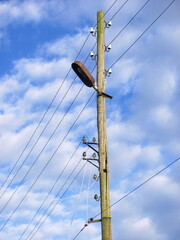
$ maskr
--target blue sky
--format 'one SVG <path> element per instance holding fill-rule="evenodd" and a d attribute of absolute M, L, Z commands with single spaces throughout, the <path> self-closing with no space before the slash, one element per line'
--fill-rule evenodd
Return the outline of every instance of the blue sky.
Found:
<path fill-rule="evenodd" d="M 0 222 L 1 226 L 0 239 L 18 240 L 22 239 L 47 240 L 65 239 L 72 240 L 88 219 L 98 214 L 100 210 L 99 203 L 94 200 L 94 195 L 99 193 L 99 183 L 93 179 L 93 175 L 98 173 L 97 169 L 82 160 L 82 153 L 88 149 L 80 143 L 83 136 L 90 140 L 97 136 L 96 117 L 96 97 L 92 89 L 84 87 L 73 71 L 69 71 L 71 66 L 88 35 L 90 28 L 96 24 L 96 14 L 98 10 L 106 11 L 112 6 L 105 16 L 106 23 L 112 18 L 112 27 L 105 30 L 105 45 L 109 44 L 136 13 L 147 1 L 143 0 L 116 1 L 110 0 L 101 1 L 62 0 L 0 1 L 0 54 L 1 58 L 0 77 L 0 146 L 1 151 L 0 166 L 0 207 Z M 106 92 L 113 96 L 113 100 L 107 100 L 107 123 L 111 194 L 111 203 L 116 201 L 174 160 L 180 156 L 179 97 L 179 84 L 180 40 L 179 16 L 180 2 L 176 0 L 171 6 L 115 65 L 114 63 L 171 2 L 170 0 L 150 0 L 133 20 L 113 42 L 111 51 L 105 54 L 105 65 L 107 70 L 112 66 L 112 75 L 106 79 Z M 112 217 L 113 239 L 134 240 L 175 240 L 179 239 L 180 207 L 179 163 L 177 162 L 144 186 L 112 207 Z M 96 63 L 88 56 L 97 39 L 90 35 L 78 57 L 91 72 Z M 101 240 L 100 223 L 88 225 L 76 239 Z M 94 153 L 89 149 L 86 156 L 90 156 Z M 117 10 L 126 2 L 125 6 L 116 14 Z M 96 78 L 96 68 L 92 74 Z M 51 102 L 50 109 L 46 111 Z"/>

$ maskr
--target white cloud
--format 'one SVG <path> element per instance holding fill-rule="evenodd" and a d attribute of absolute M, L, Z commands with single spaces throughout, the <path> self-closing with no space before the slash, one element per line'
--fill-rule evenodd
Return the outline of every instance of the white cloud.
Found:
<path fill-rule="evenodd" d="M 172 160 L 179 150 L 179 126 L 178 121 L 179 103 L 179 70 L 178 66 L 179 58 L 179 32 L 177 24 L 179 18 L 178 7 L 169 11 L 153 27 L 123 58 L 113 69 L 113 73 L 107 82 L 107 92 L 112 91 L 114 97 L 111 103 L 107 101 L 108 109 L 108 127 L 110 167 L 113 201 L 118 199 L 157 170 L 164 166 L 166 162 Z M 96 19 L 95 13 L 97 8 L 110 5 L 109 1 L 99 1 L 92 5 L 92 1 L 79 1 L 75 3 L 71 1 L 21 1 L 0 2 L 1 27 L 5 29 L 10 24 L 17 24 L 38 23 L 53 23 L 67 30 L 66 36 L 62 31 L 60 36 L 53 42 L 46 41 L 37 47 L 36 58 L 28 58 L 16 59 L 12 69 L 0 79 L 0 126 L 1 130 L 0 143 L 3 147 L 1 151 L 1 162 L 3 166 L 0 177 L 1 181 L 5 178 L 29 137 L 34 130 L 55 93 L 62 82 L 87 34 L 87 29 Z M 167 171 L 167 175 L 159 176 L 140 190 L 113 207 L 113 239 L 119 239 L 119 232 L 124 240 L 148 239 L 165 240 L 177 239 L 179 235 L 179 227 L 176 223 L 179 218 L 179 189 L 178 185 L 179 177 L 178 168 Z M 0 239 L 17 239 L 25 228 L 33 215 L 69 158 L 82 135 L 88 135 L 89 139 L 96 134 L 96 114 L 94 98 L 78 121 L 77 125 L 72 130 L 52 161 L 13 218 L 1 234 Z M 78 201 L 74 224 L 70 225 L 71 211 L 73 200 L 63 200 L 37 233 L 35 239 L 52 239 L 52 235 L 61 239 L 72 239 L 83 226 L 87 209 L 87 196 L 83 195 Z M 6 220 L 13 209 L 22 198 L 67 132 L 76 118 L 92 92 L 89 88 L 83 88 L 82 92 L 49 144 L 8 207 L 1 217 Z M 159 1 L 155 11 L 153 3 L 136 20 L 113 45 L 112 51 L 106 55 L 106 67 L 113 63 L 122 52 L 135 40 L 138 35 L 162 6 Z M 81 86 L 80 81 L 76 81 L 45 133 L 16 179 L 15 183 L 20 182 L 23 176 L 48 139 L 77 93 Z M 107 29 L 106 43 L 115 36 L 125 22 L 139 7 L 138 1 L 132 2 L 113 21 L 112 29 Z M 82 145 L 45 204 L 44 209 L 56 194 L 81 156 L 84 149 Z M 33 141 L 35 141 L 64 94 L 75 75 L 70 74 L 38 131 Z M 80 234 L 79 239 L 100 239 L 100 226 L 91 224 Z M 93 201 L 93 194 L 98 193 L 98 183 L 90 194 L 90 203 L 89 216 L 97 214 L 99 204 Z M 82 179 L 82 174 L 67 194 L 67 197 L 78 193 Z M 90 38 L 79 59 L 87 56 L 95 39 Z M 5 203 L 14 190 L 9 188 L 1 204 Z M 88 184 L 88 178 L 86 173 L 84 187 Z M 89 70 L 94 63 L 87 61 Z M 90 174 L 90 166 L 86 171 Z M 41 216 L 41 211 L 35 220 Z M 30 147 L 26 150 L 27 154 Z M 112 15 L 111 11 L 108 16 Z"/>
<path fill-rule="evenodd" d="M 48 80 L 52 80 L 52 81 L 58 77 L 59 79 L 62 75 L 64 78 L 65 73 L 69 70 L 70 66 L 70 62 L 68 59 L 64 59 L 48 61 L 38 58 L 40 59 L 21 59 L 15 62 L 14 64 L 14 68 L 13 70 L 19 80 L 19 81 L 23 80 L 28 80 L 32 81 L 33 79 L 34 84 L 39 83 L 38 81 L 42 82 L 42 84 L 46 82 L 48 78 Z"/>
<path fill-rule="evenodd" d="M 13 21 L 24 22 L 33 21 L 37 22 L 40 21 L 44 14 L 44 13 L 42 1 L 41 1 L 40 5 L 33 1 L 24 1 L 20 3 L 17 1 L 12 0 L 14 1 L 2 2 L 0 4 L 0 15 L 2 20 L 0 25 L 2 26 L 0 27 L 5 27 L 6 25 L 15 22 Z"/>
<path fill-rule="evenodd" d="M 68 35 L 62 38 L 58 39 L 54 42 L 45 44 L 40 51 L 41 52 L 45 54 L 62 57 L 68 57 L 74 59 L 74 57 L 72 58 L 79 50 L 87 37 L 89 29 L 86 28 L 82 30 L 79 29 L 79 33 L 78 33 L 75 35 Z"/>

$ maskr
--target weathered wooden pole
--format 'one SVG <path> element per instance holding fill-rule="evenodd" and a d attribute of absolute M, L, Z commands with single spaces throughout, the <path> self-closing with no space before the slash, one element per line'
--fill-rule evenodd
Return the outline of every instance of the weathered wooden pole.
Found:
<path fill-rule="evenodd" d="M 107 145 L 106 121 L 105 99 L 103 95 L 97 94 L 97 114 L 98 136 L 99 153 L 100 173 L 100 185 L 101 217 L 102 240 L 112 240 L 111 220 L 110 205 L 110 200 L 109 177 L 108 160 Z M 105 92 L 105 79 L 104 58 L 104 52 L 105 48 L 104 41 L 104 12 L 100 10 L 97 14 L 97 82 L 98 92 Z"/>

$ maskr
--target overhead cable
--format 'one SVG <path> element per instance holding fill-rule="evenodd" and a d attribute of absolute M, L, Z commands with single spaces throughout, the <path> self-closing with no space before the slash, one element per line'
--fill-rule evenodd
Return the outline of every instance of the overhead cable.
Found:
<path fill-rule="evenodd" d="M 56 132 L 62 122 L 72 106 L 75 101 L 79 95 L 82 90 L 84 86 L 83 84 L 80 89 L 76 95 L 74 99 L 71 103 L 67 110 L 66 111 L 56 127 L 49 138 L 48 139 L 38 155 L 26 173 L 17 187 L 11 196 L 6 202 L 2 209 L 0 210 L 0 214 L 2 213 L 11 200 L 15 194 L 26 178 L 31 171 L 35 164 L 39 158 L 50 141 Z M 51 157 L 47 164 L 49 164 L 51 159 L 52 159 Z M 44 170 L 42 171 L 41 171 L 40 175 L 41 175 Z"/>
<path fill-rule="evenodd" d="M 76 235 L 72 240 L 75 240 L 80 234 L 88 225 L 87 222 L 84 226 Z"/>
<path fill-rule="evenodd" d="M 30 188 L 23 198 L 13 212 L 8 218 L 1 228 L 0 230 L 1 232 L 12 217 L 23 201 L 35 184 L 46 168 L 62 144 L 72 129 L 83 112 L 89 103 L 93 96 L 94 96 L 95 92 L 93 92 L 93 93 L 88 100 L 84 106 L 81 111 L 78 115 L 74 122 L 71 126 L 66 134 L 54 152 L 42 170 L 34 182 L 31 186 Z M 8 204 L 10 200 L 4 205 L 7 206 L 7 204 Z M 1 209 L 1 213 L 3 211 L 5 207 L 4 206 L 2 211 Z M 11 197 L 10 199 L 12 199 Z"/>
<path fill-rule="evenodd" d="M 51 107 L 54 101 L 62 87 L 66 79 L 69 74 L 71 69 L 69 69 L 69 70 L 63 81 L 59 87 L 56 93 L 50 103 L 48 107 L 42 117 L 37 126 L 33 132 L 30 138 L 25 146 L 23 150 L 19 156 L 17 160 L 12 168 L 8 174 L 6 178 L 2 184 L 0 189 L 2 189 L 4 185 L 5 185 L 14 169 L 15 169 L 16 166 L 19 162 L 22 156 L 29 145 L 32 139 L 39 128 L 42 122 L 47 114 L 47 113 Z M 2 197 L 1 195 L 0 199 Z"/>
<path fill-rule="evenodd" d="M 8 180 L 11 174 L 19 162 L 25 151 L 29 145 L 35 134 L 39 128 L 47 113 L 51 107 L 54 101 L 62 87 L 69 74 L 71 70 L 71 68 L 70 68 L 62 83 L 61 84 L 58 89 L 54 96 L 45 112 L 42 117 L 37 126 L 33 132 L 31 136 L 17 160 L 5 179 L 0 188 L 1 189 L 2 189 Z M 69 88 L 65 94 L 62 100 L 58 106 L 55 110 L 53 114 L 47 124 L 46 124 L 37 140 L 24 160 L 21 164 L 16 173 L 11 180 L 8 185 L 3 192 L 0 197 L 0 200 L 11 184 L 14 179 L 17 175 L 20 170 L 24 164 L 26 160 L 32 151 L 42 135 L 47 127 L 49 123 L 57 111 L 65 97 L 70 88 Z M 90 35 L 90 33 L 89 33 L 85 40 L 76 57 L 75 60 L 77 60 L 88 39 Z M 109 8 L 105 13 L 105 16 L 115 4 L 117 1 L 117 0 L 113 2 Z M 89 54 L 85 61 L 86 62 L 89 56 Z M 70 87 L 71 87 L 75 80 L 74 78 L 74 80 Z M 93 48 L 94 50 L 96 43 Z"/>
<path fill-rule="evenodd" d="M 132 190 L 130 191 L 121 198 L 114 202 L 110 207 L 105 209 L 104 211 L 105 211 L 110 208 L 112 207 L 127 197 L 133 193 L 147 183 L 157 176 L 171 166 L 175 163 L 179 161 L 180 159 L 180 157 L 179 157 L 173 161 L 159 171 L 147 179 Z M 100 215 L 102 213 L 97 214 L 97 215 L 93 217 L 93 219 Z"/>
<path fill-rule="evenodd" d="M 60 91 L 71 70 L 71 68 L 70 68 L 67 73 L 64 79 L 56 92 L 49 105 L 44 113 L 37 126 L 33 132 L 30 138 L 25 146 L 23 150 L 19 156 L 17 160 L 12 168 L 6 178 L 2 184 L 0 189 L 5 185 L 14 169 L 15 169 L 16 166 L 19 162 L 22 156 L 29 145 L 35 134 L 39 128 L 42 122 L 47 114 L 53 103 Z M 83 48 L 89 37 L 89 35 L 85 40 L 75 59 L 76 61 L 79 56 Z M 1 195 L 0 199 L 2 197 Z"/>
<path fill-rule="evenodd" d="M 82 142 L 81 140 L 80 142 L 69 159 L 61 172 L 54 183 L 46 196 L 43 201 L 34 215 L 31 219 L 27 226 L 21 235 L 18 240 L 22 239 L 23 236 L 28 229 L 35 218 L 42 207 L 50 195 L 57 184 L 62 176 L 64 172 L 73 158 L 75 154 L 79 148 Z"/>
<path fill-rule="evenodd" d="M 111 21 L 119 12 L 125 5 L 129 0 L 126 0 L 121 6 L 115 13 L 111 18 L 109 21 Z"/>
<path fill-rule="evenodd" d="M 71 220 L 70 226 L 71 225 L 72 225 L 74 218 L 75 214 L 75 210 L 77 206 L 76 207 L 77 203 L 76 205 L 77 199 L 76 197 L 74 200 L 72 215 Z M 87 164 L 86 167 L 85 167 L 82 179 L 81 186 L 80 184 L 79 196 L 82 192 L 82 190 L 84 182 L 86 172 L 87 168 Z"/>
<path fill-rule="evenodd" d="M 178 157 L 178 158 L 171 162 L 159 171 L 147 179 L 136 187 L 130 191 L 122 197 L 116 201 L 114 203 L 104 210 L 105 211 L 112 207 L 121 201 L 126 198 L 140 188 L 144 185 L 149 182 L 154 178 L 164 171 L 171 166 L 180 160 L 180 157 Z M 84 226 L 73 239 L 74 240 L 78 237 L 81 232 L 89 225 L 87 224 L 84 225 Z M 99 213 L 92 218 L 93 219 L 94 219 L 102 214 L 100 213 Z"/>
<path fill-rule="evenodd" d="M 149 2 L 152 0 L 147 0 L 149 1 L 146 1 L 143 5 L 136 13 L 128 22 L 121 30 L 110 42 L 109 44 L 113 44 L 111 43 L 114 42 L 114 41 L 125 29 L 133 20 L 142 10 L 148 3 Z"/>
<path fill-rule="evenodd" d="M 36 230 L 30 238 L 29 237 L 25 239 L 26 240 L 29 238 L 29 240 L 31 240 L 33 238 L 40 228 L 44 223 L 49 216 L 53 211 L 59 203 L 63 197 L 66 193 L 77 178 L 87 163 L 87 161 L 81 168 L 77 174 L 74 178 L 70 183 L 67 188 L 61 196 L 53 207 L 49 212 L 41 223 L 37 228 Z M 46 212 L 43 214 L 46 214 L 49 209 L 49 207 Z"/>
<path fill-rule="evenodd" d="M 19 172 L 22 168 L 26 161 L 37 144 L 45 131 L 47 128 L 52 119 L 55 115 L 61 105 L 68 93 L 73 84 L 74 84 L 75 80 L 75 78 L 65 93 L 59 104 L 57 106 L 55 110 L 46 124 L 42 130 L 39 136 L 33 145 L 25 158 L 21 164 L 18 168 L 15 174 L 4 190 L 0 196 L 0 200 L 2 198 L 4 194 L 12 183 L 17 175 L 18 175 Z M 51 140 L 52 136 L 53 136 L 57 129 L 57 127 L 51 136 L 49 140 Z M 62 121 L 61 120 L 59 125 L 58 123 L 58 127 L 59 127 Z M 34 164 L 35 163 L 31 164 L 34 165 Z"/>
<path fill-rule="evenodd" d="M 66 184 L 76 169 L 79 165 L 82 160 L 80 159 L 74 168 L 71 172 L 61 188 L 60 189 L 56 195 L 50 203 L 48 207 L 44 213 L 38 221 L 34 227 L 26 238 L 25 240 L 28 239 L 28 238 L 33 232 L 37 225 L 40 223 L 44 216 L 50 208 L 55 200 L 57 199 L 60 194 L 63 188 Z M 18 240 L 19 240 L 22 238 L 20 237 Z M 86 151 L 87 153 L 88 148 Z M 36 214 L 37 216 L 37 211 Z M 29 226 L 31 223 L 28 225 Z M 62 201 L 62 198 L 61 199 Z M 39 209 L 38 210 L 39 212 Z"/>
<path fill-rule="evenodd" d="M 38 138 L 33 145 L 25 158 L 17 170 L 15 174 L 4 190 L 0 196 L 0 200 L 2 198 L 4 194 L 7 190 L 8 188 L 12 183 L 15 178 L 23 166 L 33 150 L 39 141 L 45 131 L 55 114 L 58 110 L 64 100 L 74 83 L 77 77 L 78 76 L 76 76 L 68 88 L 60 102 L 53 113 L 48 121 L 41 132 Z M 90 55 L 88 55 L 85 60 L 84 63 L 85 64 L 89 56 Z M 94 70 L 95 66 L 93 69 Z M 73 102 L 74 104 L 74 99 Z M 55 131 L 56 133 L 56 130 Z M 54 136 L 54 133 L 53 134 Z"/>
<path fill-rule="evenodd" d="M 159 14 L 158 17 L 147 27 L 135 41 L 126 49 L 127 50 L 122 53 L 124 54 L 120 54 L 122 55 L 108 68 L 110 69 L 126 54 L 136 43 L 151 27 L 159 18 L 163 15 L 176 0 L 174 0 L 161 12 L 160 16 Z"/>

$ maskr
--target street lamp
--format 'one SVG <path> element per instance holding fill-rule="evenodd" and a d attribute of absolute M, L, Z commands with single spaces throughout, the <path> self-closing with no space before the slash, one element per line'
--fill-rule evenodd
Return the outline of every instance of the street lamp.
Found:
<path fill-rule="evenodd" d="M 101 92 L 99 91 L 97 85 L 96 87 L 95 81 L 93 77 L 86 67 L 85 67 L 83 63 L 79 61 L 74 61 L 76 62 L 73 62 L 71 66 L 72 66 L 72 68 L 77 75 L 85 85 L 89 87 L 93 87 L 99 95 L 101 95 L 107 98 L 112 99 L 112 96 L 109 95 L 103 92 Z"/>
<path fill-rule="evenodd" d="M 75 72 L 85 85 L 89 87 L 93 87 L 95 85 L 95 81 L 93 77 L 86 67 L 79 61 L 76 61 L 72 63 L 72 67 Z"/>

